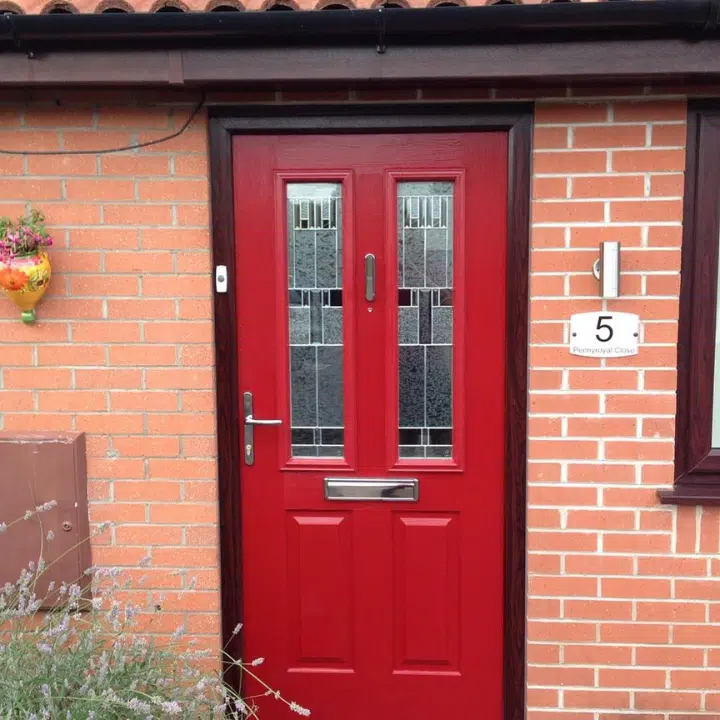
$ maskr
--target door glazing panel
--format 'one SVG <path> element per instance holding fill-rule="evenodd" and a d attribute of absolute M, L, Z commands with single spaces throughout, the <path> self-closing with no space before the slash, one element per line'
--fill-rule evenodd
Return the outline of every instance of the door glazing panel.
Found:
<path fill-rule="evenodd" d="M 400 458 L 451 458 L 453 449 L 452 406 L 453 328 L 453 216 L 454 184 L 450 182 L 400 182 L 397 186 L 397 210 L 399 337 L 398 369 L 399 375 L 399 428 L 398 445 Z"/>
<path fill-rule="evenodd" d="M 344 452 L 343 324 L 342 252 L 342 185 L 338 183 L 287 183 L 287 216 L 291 414 L 291 457 L 342 457 Z"/>

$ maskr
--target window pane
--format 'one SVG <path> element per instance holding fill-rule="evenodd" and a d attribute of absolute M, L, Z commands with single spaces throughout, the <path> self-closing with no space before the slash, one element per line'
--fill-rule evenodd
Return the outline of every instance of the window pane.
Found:
<path fill-rule="evenodd" d="M 398 184 L 399 386 L 399 455 L 403 458 L 450 458 L 452 454 L 452 375 L 453 353 L 452 341 L 453 305 L 453 182 L 405 182 Z"/>
<path fill-rule="evenodd" d="M 287 185 L 289 281 L 289 312 L 291 415 L 291 444 L 293 457 L 342 457 L 344 451 L 343 360 L 342 221 L 342 188 L 340 183 L 293 183 Z"/>

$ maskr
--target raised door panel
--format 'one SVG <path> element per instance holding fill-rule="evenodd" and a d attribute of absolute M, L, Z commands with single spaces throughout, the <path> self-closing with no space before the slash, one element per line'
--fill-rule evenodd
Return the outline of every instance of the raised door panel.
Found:
<path fill-rule="evenodd" d="M 426 672 L 459 673 L 460 601 L 460 576 L 459 517 L 454 514 L 398 514 L 393 519 L 393 549 L 395 672 L 411 673 Z"/>
<path fill-rule="evenodd" d="M 351 670 L 353 665 L 353 567 L 351 525 L 352 519 L 348 513 L 301 514 L 293 512 L 288 514 L 287 526 L 288 578 L 288 604 L 290 613 L 291 665 L 298 669 L 313 669 Z"/>

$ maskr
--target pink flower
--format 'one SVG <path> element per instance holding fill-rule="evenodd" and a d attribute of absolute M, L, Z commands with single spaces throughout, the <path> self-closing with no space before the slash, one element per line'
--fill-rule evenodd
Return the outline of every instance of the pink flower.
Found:
<path fill-rule="evenodd" d="M 41 248 L 52 246 L 53 242 L 51 237 L 46 233 L 44 225 L 44 216 L 40 212 L 33 210 L 27 215 L 20 218 L 16 223 L 7 218 L 0 218 L 0 258 L 4 263 L 19 255 L 30 255 L 36 252 Z"/>

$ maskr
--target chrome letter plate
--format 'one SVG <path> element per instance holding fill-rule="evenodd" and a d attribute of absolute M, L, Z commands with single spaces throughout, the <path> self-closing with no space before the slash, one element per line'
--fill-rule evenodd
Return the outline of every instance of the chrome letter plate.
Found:
<path fill-rule="evenodd" d="M 372 478 L 325 478 L 325 500 L 358 501 L 418 502 L 419 487 L 417 479 L 399 479 L 395 480 Z"/>

